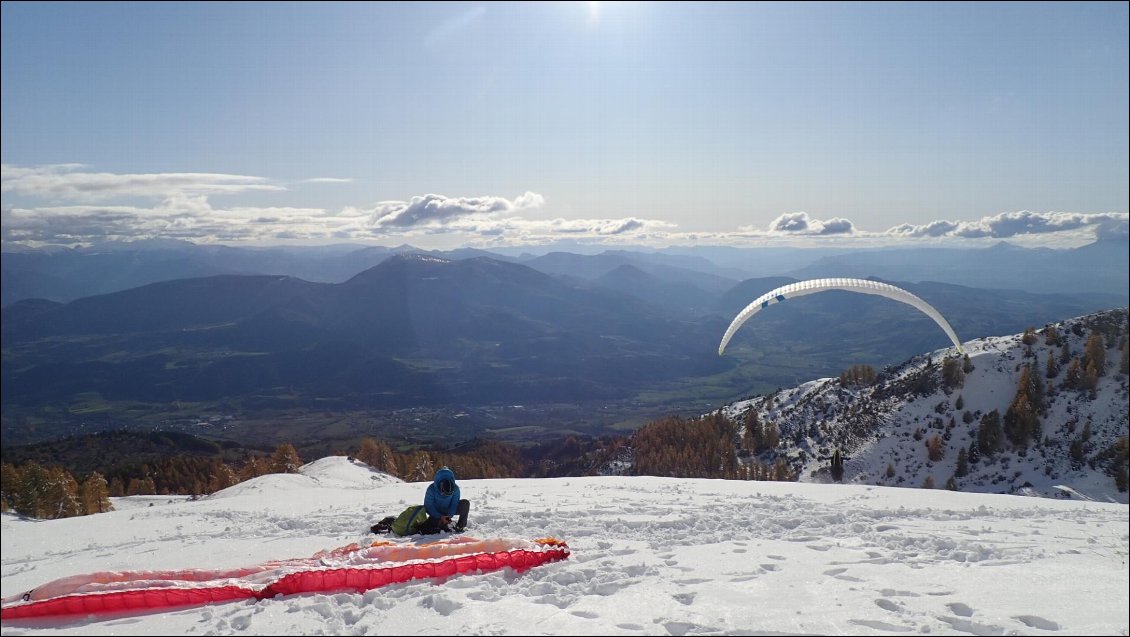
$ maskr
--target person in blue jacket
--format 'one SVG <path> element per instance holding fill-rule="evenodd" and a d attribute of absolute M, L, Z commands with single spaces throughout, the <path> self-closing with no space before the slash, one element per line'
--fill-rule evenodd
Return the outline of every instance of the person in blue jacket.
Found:
<path fill-rule="evenodd" d="M 456 482 L 454 472 L 445 466 L 438 470 L 431 485 L 427 489 L 424 500 L 424 505 L 429 518 L 421 525 L 418 532 L 422 534 L 434 534 L 442 531 L 453 532 L 463 532 L 467 524 L 467 518 L 469 511 L 469 501 L 460 498 L 460 489 Z M 456 515 L 460 516 L 452 528 L 451 523 Z"/>

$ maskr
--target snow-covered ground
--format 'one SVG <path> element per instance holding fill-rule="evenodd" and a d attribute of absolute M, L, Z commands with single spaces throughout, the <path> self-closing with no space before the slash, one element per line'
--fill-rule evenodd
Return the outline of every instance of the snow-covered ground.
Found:
<path fill-rule="evenodd" d="M 1127 505 L 893 487 L 629 477 L 461 480 L 462 494 L 473 502 L 469 536 L 529 538 L 553 535 L 570 543 L 572 557 L 518 574 L 510 570 L 393 585 L 363 593 L 313 594 L 102 618 L 85 617 L 35 622 L 3 622 L 3 635 L 334 634 L 521 634 L 657 635 L 712 634 L 1129 634 L 1130 524 Z M 203 499 L 153 498 L 108 514 L 49 521 L 29 521 L 5 514 L 2 521 L 2 595 L 8 598 L 60 577 L 97 571 L 235 567 L 299 557 L 376 537 L 364 533 L 371 523 L 421 501 L 426 484 L 401 483 L 340 456 L 312 462 L 298 475 L 268 475 Z"/>

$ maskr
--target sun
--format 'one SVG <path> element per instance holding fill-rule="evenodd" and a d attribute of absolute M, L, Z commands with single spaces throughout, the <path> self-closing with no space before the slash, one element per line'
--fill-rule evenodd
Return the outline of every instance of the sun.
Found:
<path fill-rule="evenodd" d="M 601 2 L 597 1 L 589 1 L 588 3 L 589 17 L 590 21 L 597 21 L 600 16 Z"/>

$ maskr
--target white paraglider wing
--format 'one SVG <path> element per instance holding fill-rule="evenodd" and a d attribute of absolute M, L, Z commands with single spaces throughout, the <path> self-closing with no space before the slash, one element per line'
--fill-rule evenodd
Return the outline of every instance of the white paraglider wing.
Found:
<path fill-rule="evenodd" d="M 734 319 L 726 331 L 719 345 L 718 352 L 720 356 L 734 334 L 749 318 L 770 305 L 800 296 L 831 290 L 842 290 L 877 295 L 911 305 L 931 318 L 939 325 L 957 348 L 959 353 L 964 353 L 961 342 L 947 321 L 937 310 L 917 296 L 903 289 L 887 284 L 868 280 L 844 278 L 828 278 L 803 281 L 779 287 L 759 297 L 743 309 Z"/>

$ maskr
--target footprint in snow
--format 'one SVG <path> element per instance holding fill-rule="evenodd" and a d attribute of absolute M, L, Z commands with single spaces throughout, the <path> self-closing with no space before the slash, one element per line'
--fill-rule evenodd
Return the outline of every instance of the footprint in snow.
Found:
<path fill-rule="evenodd" d="M 890 600 L 883 598 L 875 600 L 875 604 L 881 608 L 890 612 L 894 612 L 896 613 L 900 612 L 898 605 Z"/>
<path fill-rule="evenodd" d="M 971 617 L 974 611 L 971 607 L 963 603 L 958 602 L 947 604 L 947 608 L 956 615 L 963 617 Z"/>
<path fill-rule="evenodd" d="M 871 629 L 895 633 L 908 633 L 912 631 L 912 627 L 892 624 L 880 621 L 852 619 L 851 618 L 850 623 L 866 627 Z"/>
<path fill-rule="evenodd" d="M 1038 616 L 1030 615 L 1021 615 L 1014 618 L 1029 627 L 1049 631 L 1057 631 L 1063 629 L 1058 623 Z"/>

